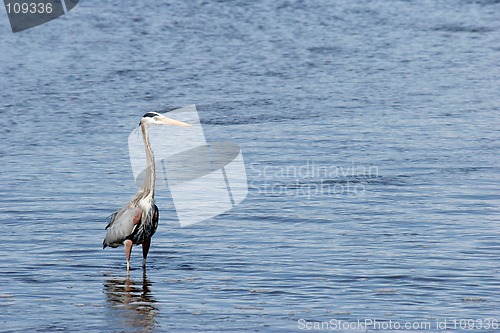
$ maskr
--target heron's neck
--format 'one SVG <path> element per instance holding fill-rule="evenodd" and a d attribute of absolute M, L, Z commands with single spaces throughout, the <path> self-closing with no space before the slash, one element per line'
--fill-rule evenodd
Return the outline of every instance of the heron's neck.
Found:
<path fill-rule="evenodd" d="M 149 140 L 149 136 L 148 129 L 145 125 L 141 125 L 143 135 L 143 139 L 146 153 L 146 172 L 142 188 L 143 190 L 151 193 L 151 195 L 154 195 L 155 177 L 155 165 L 154 156 Z"/>

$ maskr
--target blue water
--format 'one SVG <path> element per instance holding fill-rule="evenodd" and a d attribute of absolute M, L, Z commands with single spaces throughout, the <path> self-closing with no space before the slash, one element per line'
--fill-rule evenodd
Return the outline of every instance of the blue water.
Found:
<path fill-rule="evenodd" d="M 500 3 L 494 0 L 404 1 L 234 1 L 144 2 L 128 1 L 82 2 L 64 17 L 24 32 L 12 35 L 4 10 L 0 22 L 0 164 L 0 226 L 0 323 L 4 332 L 50 331 L 121 332 L 280 332 L 303 331 L 320 322 L 377 320 L 382 323 L 431 323 L 430 331 L 439 331 L 436 322 L 447 320 L 447 330 L 466 331 L 466 326 L 453 326 L 453 320 L 474 319 L 473 332 L 486 332 L 486 321 L 500 321 L 500 144 L 500 69 Z M 231 141 L 241 145 L 248 173 L 249 193 L 245 201 L 230 212 L 194 226 L 181 228 L 166 191 L 157 191 L 161 223 L 152 243 L 146 276 L 142 273 L 140 248 L 134 248 L 130 278 L 126 275 L 123 249 L 101 249 L 106 217 L 131 198 L 135 191 L 126 139 L 146 111 L 163 110 L 196 103 L 208 141 Z M 367 331 L 385 331 L 372 325 Z"/>

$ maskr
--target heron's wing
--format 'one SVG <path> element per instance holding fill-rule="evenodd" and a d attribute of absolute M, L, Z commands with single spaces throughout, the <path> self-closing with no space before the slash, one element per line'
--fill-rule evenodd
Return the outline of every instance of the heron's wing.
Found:
<path fill-rule="evenodd" d="M 108 229 L 111 225 L 115 219 L 117 215 L 120 212 L 118 211 L 114 213 L 107 217 L 106 222 L 107 220 L 107 224 L 105 228 L 106 229 Z"/>
<path fill-rule="evenodd" d="M 103 242 L 103 249 L 107 246 L 116 247 L 123 244 L 123 243 L 128 236 L 132 235 L 141 218 L 142 213 L 141 208 L 135 207 L 133 208 L 125 208 L 113 214 L 108 218 L 109 222 L 106 228 L 107 229 L 107 233 Z"/>

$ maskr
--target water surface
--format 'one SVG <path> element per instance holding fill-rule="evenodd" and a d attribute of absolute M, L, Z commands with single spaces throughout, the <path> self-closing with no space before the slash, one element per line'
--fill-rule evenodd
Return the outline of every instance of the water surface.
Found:
<path fill-rule="evenodd" d="M 22 33 L 12 35 L 5 16 L 0 22 L 1 36 L 0 205 L 3 236 L 0 245 L 0 320 L 4 331 L 133 332 L 231 332 L 240 331 L 285 332 L 300 330 L 299 321 L 366 320 L 432 323 L 431 331 L 437 331 L 436 320 L 500 318 L 499 163 L 499 1 L 315 1 L 241 1 L 145 3 L 127 1 L 83 2 L 59 19 Z M 233 141 L 242 147 L 249 179 L 249 197 L 232 211 L 204 223 L 185 228 L 179 226 L 168 192 L 160 189 L 156 195 L 162 218 L 149 255 L 147 273 L 142 272 L 140 248 L 134 248 L 131 275 L 126 276 L 123 249 L 101 249 L 106 217 L 132 197 L 135 189 L 128 158 L 127 137 L 143 113 L 153 110 L 161 111 L 196 103 L 208 141 Z"/>

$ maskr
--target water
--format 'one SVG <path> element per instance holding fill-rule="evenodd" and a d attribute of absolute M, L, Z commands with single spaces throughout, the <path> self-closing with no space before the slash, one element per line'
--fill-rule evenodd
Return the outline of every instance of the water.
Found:
<path fill-rule="evenodd" d="M 369 320 L 433 324 L 427 331 L 439 331 L 435 321 L 447 321 L 447 329 L 467 330 L 453 325 L 453 319 L 500 319 L 499 162 L 499 1 L 470 1 L 261 1 L 201 1 L 164 4 L 126 1 L 84 2 L 60 19 L 20 34 L 11 34 L 5 14 L 0 22 L 1 36 L 0 217 L 3 235 L 0 245 L 0 321 L 4 332 L 46 331 L 91 332 L 202 332 L 238 331 L 289 332 L 332 319 L 350 322 Z M 165 190 L 157 193 L 161 219 L 148 260 L 147 275 L 142 275 L 140 248 L 134 248 L 130 278 L 126 276 L 123 249 L 101 249 L 106 217 L 130 198 L 135 190 L 128 158 L 127 137 L 145 111 L 165 109 L 196 103 L 209 141 L 234 141 L 242 147 L 249 177 L 249 195 L 241 205 L 226 214 L 195 226 L 180 228 Z M 475 321 L 475 331 L 489 331 Z"/>

